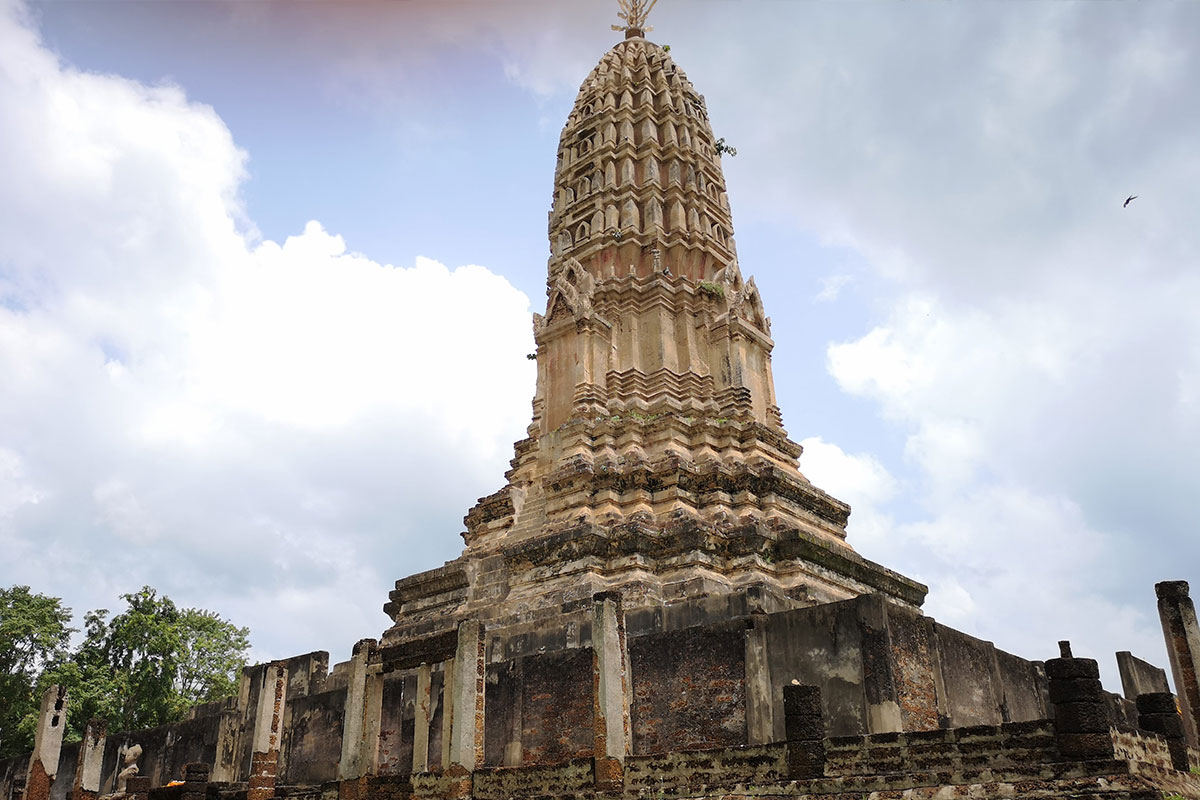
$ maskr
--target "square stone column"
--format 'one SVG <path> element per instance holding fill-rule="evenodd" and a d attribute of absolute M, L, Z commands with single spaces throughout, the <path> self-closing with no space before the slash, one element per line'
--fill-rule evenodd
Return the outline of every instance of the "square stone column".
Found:
<path fill-rule="evenodd" d="M 1168 692 L 1142 693 L 1136 699 L 1138 714 L 1138 727 L 1157 734 L 1166 740 L 1174 768 L 1182 772 L 1189 772 L 1189 762 L 1186 742 L 1181 718 L 1174 695 Z"/>
<path fill-rule="evenodd" d="M 748 745 L 768 744 L 773 739 L 774 717 L 772 682 L 767 652 L 767 640 L 764 615 L 755 615 L 750 618 L 746 632 L 745 648 L 746 702 L 746 716 Z"/>
<path fill-rule="evenodd" d="M 147 776 L 133 775 L 126 780 L 126 800 L 149 800 L 149 794 L 151 787 L 151 779 Z"/>
<path fill-rule="evenodd" d="M 1114 748 L 1110 729 L 1112 722 L 1104 697 L 1097 663 L 1094 659 L 1073 658 L 1068 642 L 1061 642 L 1062 657 L 1045 661 L 1045 668 L 1048 679 L 1049 699 L 1053 709 L 1057 744 L 1061 754 L 1071 760 L 1108 760 L 1113 758 Z"/>
<path fill-rule="evenodd" d="M 71 796 L 72 800 L 93 800 L 99 795 L 106 738 L 107 722 L 98 718 L 93 718 L 86 724 L 79 750 Z"/>
<path fill-rule="evenodd" d="M 35 737 L 34 749 L 30 758 L 25 791 L 25 800 L 49 800 L 51 786 L 56 776 L 64 730 L 66 725 L 67 695 L 65 688 L 53 684 L 43 695 Z"/>
<path fill-rule="evenodd" d="M 459 624 L 457 645 L 452 676 L 449 680 L 450 699 L 449 708 L 452 714 L 450 730 L 449 763 L 443 765 L 446 770 L 458 766 L 470 772 L 483 763 L 484 733 L 485 648 L 483 624 L 476 620 L 466 620 Z"/>
<path fill-rule="evenodd" d="M 210 768 L 207 763 L 187 763 L 184 768 L 184 783 L 181 795 L 181 800 L 205 800 L 210 776 Z"/>
<path fill-rule="evenodd" d="M 368 713 L 367 702 L 369 691 L 368 663 L 378 643 L 373 639 L 363 639 L 355 644 L 351 661 L 351 674 L 344 707 L 342 748 L 337 775 L 339 780 L 358 778 L 367 773 L 365 740 L 368 717 L 373 718 L 375 725 L 377 746 L 379 708 L 372 709 L 373 713 Z"/>
<path fill-rule="evenodd" d="M 617 788 L 622 782 L 624 761 L 630 750 L 630 686 L 624 617 L 620 594 L 613 592 L 606 592 L 593 595 L 592 643 L 594 656 L 594 716 L 595 734 L 594 753 L 597 785 L 604 788 Z"/>
<path fill-rule="evenodd" d="M 416 686 L 413 754 L 412 773 L 417 774 L 428 771 L 429 739 L 432 712 L 431 679 L 431 666 L 427 663 L 422 663 L 418 668 Z"/>
<path fill-rule="evenodd" d="M 264 672 L 264 683 L 259 693 L 252 744 L 251 768 L 248 784 L 247 800 L 267 800 L 274 797 L 287 687 L 287 667 L 285 662 L 280 661 L 271 663 Z"/>
<path fill-rule="evenodd" d="M 786 754 L 789 778 L 801 780 L 823 777 L 825 769 L 825 723 L 820 688 L 815 686 L 795 683 L 783 686 L 784 723 L 787 746 Z"/>
<path fill-rule="evenodd" d="M 1194 605 L 1189 593 L 1189 584 L 1185 581 L 1169 581 L 1155 584 L 1158 609 L 1188 744 L 1193 748 L 1200 747 L 1200 647 L 1200 630 Z"/>

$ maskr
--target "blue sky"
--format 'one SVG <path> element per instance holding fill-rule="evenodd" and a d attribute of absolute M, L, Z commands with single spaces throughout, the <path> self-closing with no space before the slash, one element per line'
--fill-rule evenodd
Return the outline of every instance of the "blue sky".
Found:
<path fill-rule="evenodd" d="M 545 308 L 546 222 L 557 138 L 580 82 L 616 37 L 610 3 L 5 3 L 0 6 L 0 170 L 8 179 L 0 200 L 0 454 L 0 580 L 63 596 L 80 614 L 144 583 L 250 626 L 257 659 L 327 648 L 336 661 L 388 624 L 380 610 L 391 581 L 458 555 L 462 516 L 476 498 L 500 488 L 513 441 L 524 434 L 533 387 L 529 314 Z M 661 0 L 652 32 L 705 95 L 715 131 L 739 149 L 725 164 L 742 272 L 755 276 L 773 323 L 775 376 L 787 430 L 807 447 L 800 467 L 816 483 L 853 504 L 849 541 L 867 556 L 930 584 L 929 614 L 1028 658 L 1052 657 L 1060 637 L 1100 660 L 1113 687 L 1112 651 L 1124 649 L 1165 664 L 1151 584 L 1196 575 L 1200 368 L 1196 208 L 1200 208 L 1196 40 L 1200 11 L 1194 4 L 857 4 Z"/>

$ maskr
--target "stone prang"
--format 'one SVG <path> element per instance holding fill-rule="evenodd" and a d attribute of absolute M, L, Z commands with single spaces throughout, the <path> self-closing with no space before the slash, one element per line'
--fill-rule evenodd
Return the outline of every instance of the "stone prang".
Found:
<path fill-rule="evenodd" d="M 494 629 L 521 621 L 536 610 L 584 599 L 597 592 L 620 590 L 627 608 L 658 606 L 757 587 L 772 608 L 795 608 L 877 592 L 908 608 L 920 607 L 926 587 L 860 557 L 845 541 L 849 506 L 815 487 L 799 470 L 800 447 L 784 430 L 772 380 L 770 323 L 754 280 L 742 277 L 722 168 L 723 142 L 714 136 L 703 99 L 666 51 L 633 28 L 601 60 L 584 81 L 560 138 L 551 211 L 546 313 L 534 317 L 538 376 L 528 437 L 518 442 L 504 489 L 482 499 L 467 513 L 464 556 L 440 569 L 400 580 L 385 610 L 396 622 L 382 642 L 389 646 L 475 616 Z"/>

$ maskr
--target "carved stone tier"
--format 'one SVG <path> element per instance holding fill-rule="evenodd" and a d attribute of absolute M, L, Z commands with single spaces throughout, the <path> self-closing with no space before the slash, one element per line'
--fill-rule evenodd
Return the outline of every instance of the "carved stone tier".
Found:
<path fill-rule="evenodd" d="M 484 554 L 470 552 L 440 568 L 398 581 L 384 610 L 397 622 L 383 637 L 387 645 L 452 629 L 460 619 L 480 619 L 498 637 L 518 635 L 522 629 L 562 629 L 565 617 L 584 607 L 598 591 L 619 591 L 628 610 L 664 608 L 703 598 L 718 598 L 753 590 L 770 611 L 807 606 L 881 592 L 894 603 L 916 609 L 927 591 L 924 586 L 806 530 L 730 520 L 700 520 L 683 512 L 666 519 L 644 512 L 622 522 L 582 522 Z"/>

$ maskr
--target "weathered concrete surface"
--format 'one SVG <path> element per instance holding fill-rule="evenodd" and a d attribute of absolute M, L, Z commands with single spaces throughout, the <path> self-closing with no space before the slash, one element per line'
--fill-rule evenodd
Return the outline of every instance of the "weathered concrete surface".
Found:
<path fill-rule="evenodd" d="M 338 765 L 337 778 L 343 780 L 360 777 L 369 771 L 374 772 L 379 728 L 379 707 L 381 687 L 376 685 L 376 672 L 368 681 L 368 663 L 378 643 L 373 639 L 364 639 L 355 644 L 351 660 L 351 670 L 345 698 L 345 706 L 343 711 L 341 752 Z M 365 743 L 370 728 L 372 746 L 369 753 Z"/>
<path fill-rule="evenodd" d="M 593 711 L 594 739 L 591 750 L 597 761 L 602 781 L 611 784 L 620 783 L 623 763 L 631 748 L 630 675 L 624 616 L 620 596 L 614 593 L 601 593 L 593 597 L 592 641 L 593 645 Z"/>
<path fill-rule="evenodd" d="M 71 793 L 72 800 L 93 800 L 98 796 L 102 779 L 105 744 L 107 733 L 107 724 L 103 719 L 93 718 L 86 725 L 78 747 Z"/>
<path fill-rule="evenodd" d="M 1116 656 L 1124 697 L 1135 702 L 1140 694 L 1171 692 L 1165 670 L 1134 656 L 1128 651 L 1119 651 Z"/>
<path fill-rule="evenodd" d="M 288 678 L 288 665 L 284 660 L 270 663 L 264 672 L 259 692 L 252 741 L 252 756 L 248 781 L 247 800 L 267 800 L 273 797 L 279 769 L 280 753 L 285 731 L 284 718 L 287 710 Z"/>
<path fill-rule="evenodd" d="M 288 725 L 282 745 L 282 769 L 280 775 L 282 781 L 293 785 L 319 783 L 336 780 L 338 776 L 338 766 L 343 753 L 344 729 L 344 714 L 347 703 L 348 689 L 344 687 L 314 695 L 296 698 L 288 706 Z"/>
<path fill-rule="evenodd" d="M 453 678 L 450 685 L 452 709 L 449 752 L 449 765 L 462 767 L 469 771 L 484 763 L 485 641 L 483 627 L 478 621 L 468 620 L 459 624 L 457 649 L 455 654 Z"/>

